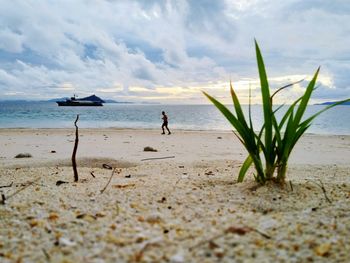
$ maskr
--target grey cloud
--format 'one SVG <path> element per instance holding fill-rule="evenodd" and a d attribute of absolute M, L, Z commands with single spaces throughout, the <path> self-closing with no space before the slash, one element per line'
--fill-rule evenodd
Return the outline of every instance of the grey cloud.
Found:
<path fill-rule="evenodd" d="M 133 74 L 135 77 L 140 79 L 152 81 L 154 79 L 150 72 L 145 68 L 139 68 L 135 70 Z"/>
<path fill-rule="evenodd" d="M 208 33 L 214 35 L 218 35 L 224 39 L 231 41 L 233 40 L 236 34 L 235 25 L 231 19 L 226 14 L 227 7 L 224 1 L 216 1 L 204 0 L 200 1 L 194 0 L 188 0 L 189 8 L 189 13 L 186 20 L 186 25 L 193 31 L 203 33 L 203 32 Z"/>
<path fill-rule="evenodd" d="M 7 28 L 6 28 L 2 30 L 0 28 L 0 38 L 1 40 L 0 45 L 0 49 L 1 49 L 8 52 L 14 53 L 18 53 L 22 52 L 23 48 L 23 36 L 20 34 L 16 33 L 12 31 Z"/>

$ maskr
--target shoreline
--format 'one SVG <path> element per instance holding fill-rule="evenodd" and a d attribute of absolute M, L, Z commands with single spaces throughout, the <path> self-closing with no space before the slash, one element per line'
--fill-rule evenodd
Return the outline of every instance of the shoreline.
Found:
<path fill-rule="evenodd" d="M 137 128 L 121 127 L 85 127 L 81 128 L 78 124 L 79 130 L 108 130 L 125 131 L 123 130 L 130 131 L 161 131 L 161 126 L 160 124 L 158 128 L 142 128 L 135 127 Z M 0 132 L 2 131 L 27 130 L 51 130 L 49 131 L 56 130 L 75 130 L 74 123 L 73 122 L 72 127 L 61 127 L 57 128 L 40 127 L 39 128 L 35 127 L 29 128 L 31 127 L 6 127 L 0 128 Z M 227 130 L 205 129 L 187 129 L 175 128 L 177 129 L 172 129 L 172 130 L 180 132 L 198 132 L 219 133 L 228 133 L 232 134 L 232 130 Z M 305 135 L 308 136 L 339 136 L 350 137 L 350 134 L 325 133 L 306 132 Z"/>

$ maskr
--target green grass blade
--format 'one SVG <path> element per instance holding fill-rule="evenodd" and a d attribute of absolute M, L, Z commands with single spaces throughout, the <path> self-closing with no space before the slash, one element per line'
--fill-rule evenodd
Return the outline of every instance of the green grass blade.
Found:
<path fill-rule="evenodd" d="M 256 41 L 255 43 L 256 47 L 256 51 L 257 61 L 259 73 L 261 88 L 263 107 L 264 116 L 265 130 L 265 144 L 268 145 L 272 140 L 272 122 L 271 118 L 272 108 L 270 100 L 269 84 L 268 84 L 266 72 L 262 56 L 258 45 Z"/>
<path fill-rule="evenodd" d="M 260 50 L 260 49 L 256 41 L 255 42 L 256 52 L 258 68 L 259 72 L 260 82 L 262 95 L 263 109 L 264 114 L 265 132 L 266 139 L 265 142 L 266 145 L 271 142 L 272 138 L 272 123 L 271 118 L 272 108 L 270 100 L 269 84 L 268 83 L 267 76 L 262 56 Z"/>
<path fill-rule="evenodd" d="M 288 118 L 292 111 L 293 113 L 294 111 L 294 109 L 296 105 L 302 98 L 301 96 L 298 100 L 297 100 L 291 105 L 290 106 L 282 118 L 279 125 L 279 129 L 281 130 L 284 124 Z"/>
<path fill-rule="evenodd" d="M 239 135 L 233 130 L 232 129 L 233 134 L 237 137 L 242 144 L 245 145 L 245 143 Z"/>
<path fill-rule="evenodd" d="M 248 110 L 249 118 L 250 128 L 253 132 L 254 130 L 252 121 L 251 112 L 251 87 L 249 84 L 249 105 Z"/>
<path fill-rule="evenodd" d="M 306 109 L 307 105 L 315 86 L 316 81 L 320 68 L 321 67 L 319 67 L 314 75 L 313 79 L 312 79 L 307 87 L 305 92 L 303 96 L 302 97 L 301 101 L 296 113 L 294 122 L 294 126 L 295 130 L 298 124 L 299 124 Z"/>
<path fill-rule="evenodd" d="M 293 126 L 294 126 L 294 110 L 295 104 L 291 106 L 288 111 L 290 111 L 286 119 L 288 119 L 288 120 L 282 141 L 282 142 L 278 150 L 278 155 L 279 153 L 278 159 L 283 161 L 288 159 L 289 153 L 288 149 L 292 143 L 293 137 L 295 133 Z"/>
<path fill-rule="evenodd" d="M 274 114 L 280 110 L 281 108 L 285 106 L 285 104 L 281 104 L 283 105 L 279 105 L 276 110 L 273 110 L 273 114 Z"/>
<path fill-rule="evenodd" d="M 237 115 L 237 118 L 240 122 L 243 127 L 248 128 L 248 126 L 243 113 L 240 103 L 236 94 L 232 86 L 232 84 L 230 81 L 230 89 L 231 95 L 233 102 L 234 107 Z"/>
<path fill-rule="evenodd" d="M 297 81 L 286 85 L 281 87 L 282 88 L 277 89 L 272 95 L 270 99 L 271 101 L 271 103 L 272 105 L 273 97 L 279 93 L 281 91 L 289 87 L 299 83 L 303 81 L 304 79 Z"/>
<path fill-rule="evenodd" d="M 272 139 L 273 129 L 272 117 L 273 113 L 272 108 L 270 96 L 269 86 L 266 73 L 265 67 L 258 43 L 255 41 L 256 54 L 259 73 L 261 88 L 263 108 L 265 128 L 265 144 L 266 152 L 265 156 L 266 164 L 266 173 L 269 178 L 271 176 L 274 157 L 274 151 L 275 145 L 271 144 L 273 143 Z"/>
<path fill-rule="evenodd" d="M 312 124 L 307 124 L 309 125 L 304 125 L 300 128 L 297 131 L 290 146 L 288 150 L 289 150 L 288 155 L 289 156 L 290 154 L 297 142 L 310 126 Z"/>
<path fill-rule="evenodd" d="M 219 109 L 219 110 L 226 118 L 236 130 L 246 144 L 244 145 L 250 149 L 252 146 L 253 141 L 252 143 L 250 136 L 249 129 L 248 129 L 242 125 L 238 119 L 231 113 L 227 107 L 205 92 L 202 93 Z"/>
<path fill-rule="evenodd" d="M 255 141 L 255 133 L 248 128 L 241 124 L 237 117 L 232 114 L 227 108 L 227 107 L 205 92 L 202 92 L 219 110 L 226 118 L 236 130 L 240 137 L 241 142 L 242 142 L 253 160 L 255 166 L 258 174 L 259 180 L 264 182 L 264 173 L 261 165 L 261 161 L 259 155 L 259 147 Z"/>
<path fill-rule="evenodd" d="M 240 168 L 239 175 L 237 181 L 239 182 L 243 182 L 244 176 L 245 178 L 246 173 L 251 165 L 253 164 L 253 160 L 251 156 L 252 155 L 248 155 L 248 156 L 242 165 L 241 170 Z"/>

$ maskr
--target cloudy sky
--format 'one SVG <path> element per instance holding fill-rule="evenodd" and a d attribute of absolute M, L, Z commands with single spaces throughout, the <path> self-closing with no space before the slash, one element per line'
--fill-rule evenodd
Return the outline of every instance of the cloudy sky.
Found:
<path fill-rule="evenodd" d="M 278 102 L 287 102 L 301 94 L 311 75 L 321 66 L 318 90 L 314 93 L 314 102 L 342 99 L 350 96 L 350 0 L 155 0 L 0 0 L 0 99 L 47 99 L 75 95 L 83 96 L 94 94 L 102 97 L 125 101 L 172 103 L 208 103 L 200 91 L 205 90 L 223 100 L 227 100 L 229 96 L 228 89 L 230 78 L 243 101 L 247 101 L 249 86 L 253 91 L 254 102 L 259 102 L 259 86 L 254 47 L 254 37 L 258 42 L 263 54 L 272 89 L 305 78 L 304 82 L 295 86 L 279 96 Z"/>

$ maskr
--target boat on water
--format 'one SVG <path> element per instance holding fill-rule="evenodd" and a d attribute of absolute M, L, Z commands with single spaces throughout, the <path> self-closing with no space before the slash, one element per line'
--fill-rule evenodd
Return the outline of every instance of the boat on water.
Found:
<path fill-rule="evenodd" d="M 94 95 L 87 97 L 78 99 L 75 95 L 69 99 L 67 99 L 64 101 L 57 101 L 55 102 L 59 105 L 57 106 L 103 106 L 104 101 L 100 98 Z"/>

